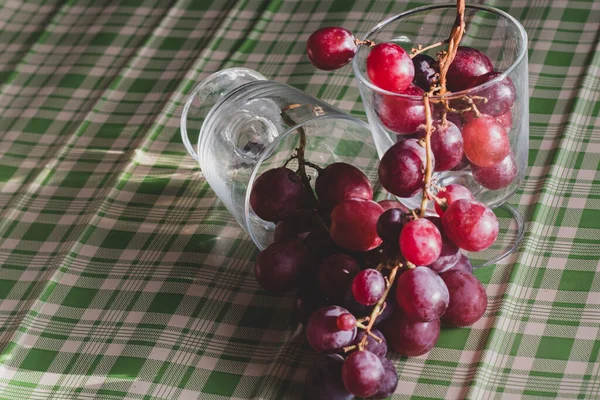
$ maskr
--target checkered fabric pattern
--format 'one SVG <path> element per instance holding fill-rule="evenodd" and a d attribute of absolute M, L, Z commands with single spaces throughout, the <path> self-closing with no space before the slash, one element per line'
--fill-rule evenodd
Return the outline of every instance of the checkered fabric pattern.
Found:
<path fill-rule="evenodd" d="M 304 54 L 304 42 L 320 26 L 341 25 L 360 34 L 385 17 L 425 3 L 412 1 L 292 0 L 228 0 L 28 1 L 3 0 L 0 10 L 0 399 L 299 399 L 305 374 L 315 356 L 304 342 L 302 331 L 291 319 L 293 295 L 275 296 L 258 289 L 251 270 L 257 249 L 212 192 L 192 158 L 185 151 L 179 135 L 179 118 L 185 97 L 199 80 L 224 67 L 247 66 L 274 80 L 290 84 L 358 116 L 365 117 L 351 67 L 331 74 L 313 69 Z M 435 349 L 423 357 L 394 359 L 401 379 L 393 398 L 507 399 L 520 398 L 600 398 L 600 20 L 600 3 L 592 0 L 485 0 L 520 19 L 529 34 L 531 115 L 529 168 L 525 182 L 511 201 L 527 218 L 526 236 L 519 251 L 500 264 L 475 272 L 487 286 L 490 303 L 486 316 L 472 328 L 444 329 Z"/>

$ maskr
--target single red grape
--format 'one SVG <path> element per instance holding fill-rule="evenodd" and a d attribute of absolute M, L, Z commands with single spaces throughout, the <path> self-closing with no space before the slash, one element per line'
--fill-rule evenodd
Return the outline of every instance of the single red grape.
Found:
<path fill-rule="evenodd" d="M 439 319 L 425 322 L 416 322 L 410 319 L 400 311 L 398 311 L 388 319 L 382 326 L 382 330 L 388 342 L 389 347 L 401 355 L 410 357 L 419 356 L 428 352 L 434 347 L 439 337 L 441 324 Z"/>
<path fill-rule="evenodd" d="M 435 158 L 435 171 L 440 172 L 450 170 L 461 162 L 463 155 L 463 138 L 461 132 L 455 124 L 449 121 L 445 127 L 441 121 L 434 121 L 433 125 L 434 130 L 431 136 L 431 148 Z M 424 136 L 425 132 L 422 130 Z"/>
<path fill-rule="evenodd" d="M 358 168 L 346 163 L 339 162 L 328 165 L 323 171 L 319 172 L 315 185 L 315 190 L 322 206 L 328 209 L 332 208 L 339 203 L 345 200 L 352 199 L 358 199 L 371 200 L 373 196 L 373 191 L 370 183 L 367 177 Z"/>
<path fill-rule="evenodd" d="M 492 245 L 498 236 L 499 226 L 498 220 L 493 211 L 481 203 L 474 201 L 465 199 L 461 199 L 453 202 L 451 206 L 445 211 L 442 221 L 445 234 L 458 246 L 463 249 L 470 251 L 480 251 L 485 249 Z"/>
<path fill-rule="evenodd" d="M 274 292 L 284 292 L 292 289 L 297 286 L 299 273 L 304 267 L 308 257 L 308 250 L 301 242 L 295 239 L 289 239 L 283 241 L 275 242 L 271 244 L 261 252 L 257 257 L 254 270 L 256 279 L 261 286 L 266 290 Z"/>
<path fill-rule="evenodd" d="M 373 305 L 377 303 L 385 291 L 385 281 L 382 274 L 378 271 L 374 269 L 367 269 L 358 273 L 354 278 L 352 282 L 352 293 L 357 302 L 364 305 Z"/>
<path fill-rule="evenodd" d="M 464 153 L 471 163 L 481 167 L 490 167 L 495 165 L 502 161 L 511 151 L 509 138 L 503 126 L 498 123 L 496 119 L 487 115 L 483 115 L 474 119 L 465 125 L 462 132 L 464 141 Z"/>
<path fill-rule="evenodd" d="M 337 321 L 336 322 L 339 329 L 344 331 L 348 331 L 354 329 L 356 326 L 356 319 L 352 314 L 348 313 L 343 313 L 337 317 Z"/>
<path fill-rule="evenodd" d="M 378 392 L 380 382 L 384 375 L 384 369 L 379 357 L 367 350 L 353 352 L 345 361 L 342 370 L 342 378 L 345 387 L 348 391 L 356 396 L 363 397 L 368 397 L 373 395 Z"/>
<path fill-rule="evenodd" d="M 349 250 L 364 252 L 376 248 L 382 243 L 382 239 L 378 237 L 376 227 L 377 221 L 383 212 L 383 208 L 378 204 L 369 200 L 350 199 L 342 202 L 335 206 L 331 214 L 332 222 L 329 231 L 332 239 L 339 245 Z"/>
<path fill-rule="evenodd" d="M 450 270 L 440 275 L 448 288 L 450 299 L 446 312 L 441 318 L 443 322 L 453 325 L 460 326 L 468 326 L 473 324 L 479 320 L 485 312 L 488 302 L 485 289 L 479 280 L 472 274 L 457 270 Z"/>
<path fill-rule="evenodd" d="M 351 32 L 346 29 L 339 27 L 325 27 L 314 32 L 309 38 L 306 45 L 306 49 L 309 60 L 316 67 L 323 70 L 333 70 L 341 68 L 350 62 L 356 53 L 357 47 L 354 37 Z"/>
<path fill-rule="evenodd" d="M 398 142 L 388 149 L 380 161 L 378 172 L 380 183 L 387 191 L 394 195 L 401 197 L 411 197 L 422 189 L 422 184 L 424 176 L 425 162 L 425 149 L 418 145 L 417 139 L 408 139 L 401 142 Z M 422 153 L 417 152 L 416 146 L 421 147 Z"/>
<path fill-rule="evenodd" d="M 421 88 L 411 85 L 400 94 L 415 96 L 411 98 L 389 95 L 382 95 L 376 98 L 375 107 L 377 113 L 383 125 L 394 132 L 401 135 L 407 135 L 416 131 L 421 125 L 425 123 L 425 108 L 422 97 L 424 92 Z"/>
<path fill-rule="evenodd" d="M 276 222 L 288 216 L 296 210 L 301 208 L 305 201 L 306 197 L 306 192 L 299 175 L 290 169 L 284 167 L 280 167 L 264 171 L 255 181 L 250 194 L 250 205 L 257 216 L 266 221 Z"/>
<path fill-rule="evenodd" d="M 440 277 L 433 271 L 426 267 L 417 267 L 404 273 L 397 279 L 396 299 L 399 306 L 410 320 L 424 322 L 434 320 L 440 318 L 446 310 L 449 300 L 448 290 Z"/>
<path fill-rule="evenodd" d="M 516 95 L 516 91 L 513 82 L 508 76 L 491 86 L 481 90 L 477 90 L 476 87 L 484 84 L 502 75 L 501 72 L 493 71 L 477 77 L 470 86 L 475 90 L 477 96 L 481 96 L 486 98 L 487 102 L 480 101 L 476 103 L 478 108 L 481 113 L 497 117 L 499 117 L 509 112 L 515 103 Z"/>
<path fill-rule="evenodd" d="M 337 302 L 343 301 L 344 297 L 354 278 L 354 276 L 360 272 L 359 264 L 350 256 L 343 254 L 335 254 L 326 258 L 321 264 L 318 271 L 318 282 L 322 291 Z"/>
<path fill-rule="evenodd" d="M 337 324 L 337 320 L 340 314 L 349 313 L 346 309 L 336 306 L 328 306 L 318 310 L 312 314 L 308 321 L 306 328 L 306 337 L 311 347 L 318 353 L 337 351 L 350 344 L 354 339 L 356 335 L 356 328 L 348 331 L 344 330 L 340 330 Z"/>
<path fill-rule="evenodd" d="M 499 163 L 491 167 L 483 168 L 476 165 L 472 165 L 472 174 L 476 181 L 486 188 L 492 190 L 498 190 L 509 186 L 513 181 L 517 175 L 517 165 L 512 152 Z"/>
<path fill-rule="evenodd" d="M 433 263 L 440 256 L 442 245 L 441 235 L 437 227 L 430 221 L 423 218 L 408 222 L 402 229 L 399 240 L 400 249 L 404 257 L 410 262 L 416 265 L 427 265 Z"/>
<path fill-rule="evenodd" d="M 474 79 L 493 70 L 493 66 L 489 58 L 479 50 L 465 46 L 459 46 L 457 50 L 456 55 L 447 72 L 447 85 L 448 89 L 454 92 L 460 91 L 469 88 Z"/>
<path fill-rule="evenodd" d="M 459 184 L 450 184 L 445 187 L 445 190 L 440 190 L 437 194 L 438 198 L 446 200 L 446 205 L 443 207 L 436 203 L 435 204 L 435 209 L 438 215 L 442 217 L 444 213 L 444 209 L 446 209 L 455 201 L 461 199 L 465 199 L 474 200 L 474 197 L 470 190 L 463 186 Z"/>
<path fill-rule="evenodd" d="M 392 92 L 400 93 L 410 85 L 414 76 L 414 68 L 412 60 L 406 51 L 401 47 L 394 43 L 380 43 L 373 47 L 367 57 L 366 64 L 367 74 L 372 83 L 382 89 Z"/>
<path fill-rule="evenodd" d="M 430 90 L 435 81 L 436 73 L 439 73 L 439 66 L 437 60 L 427 55 L 423 54 L 419 54 L 412 58 L 415 72 L 414 71 L 414 75 L 413 84 L 417 86 L 426 91 Z"/>

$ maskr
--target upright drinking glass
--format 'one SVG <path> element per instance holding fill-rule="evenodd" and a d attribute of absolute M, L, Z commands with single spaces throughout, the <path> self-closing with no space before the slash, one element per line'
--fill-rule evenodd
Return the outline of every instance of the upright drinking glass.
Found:
<path fill-rule="evenodd" d="M 489 113 L 492 118 L 503 126 L 508 134 L 511 152 L 499 167 L 502 171 L 482 170 L 481 166 L 472 166 L 465 157 L 460 165 L 449 171 L 435 173 L 434 177 L 441 187 L 455 182 L 470 188 L 477 199 L 492 208 L 504 205 L 495 210 L 501 221 L 501 234 L 494 246 L 482 253 L 471 255 L 491 263 L 513 251 L 522 238 L 523 230 L 522 217 L 515 208 L 506 203 L 519 187 L 526 171 L 528 154 L 528 98 L 527 35 L 521 24 L 510 15 L 500 10 L 486 6 L 472 5 L 466 7 L 465 15 L 466 29 L 460 46 L 467 46 L 480 50 L 491 60 L 494 70 L 500 72 L 494 79 L 467 89 L 446 95 L 449 105 L 456 107 L 465 106 L 465 96 L 477 99 L 476 103 L 483 114 Z M 408 121 L 405 110 L 423 108 L 423 97 L 389 92 L 374 85 L 368 78 L 366 62 L 370 47 L 361 46 L 353 61 L 354 70 L 379 157 L 397 141 L 411 134 L 420 121 Z M 397 15 L 378 24 L 363 37 L 376 43 L 394 42 L 408 51 L 421 45 L 425 46 L 446 40 L 456 19 L 456 6 L 452 4 L 419 7 Z M 514 104 L 507 110 L 489 94 L 499 85 L 507 82 L 509 79 L 514 87 Z M 467 123 L 475 118 L 473 112 L 460 115 L 456 114 L 450 118 L 462 130 Z M 420 203 L 420 194 L 414 197 L 399 199 L 411 208 L 417 208 Z M 442 105 L 438 102 L 433 109 L 434 118 L 440 118 Z M 443 47 L 437 47 L 425 53 L 434 58 Z M 432 96 L 433 103 L 440 100 L 440 96 Z M 481 98 L 490 99 L 485 105 Z"/>
<path fill-rule="evenodd" d="M 186 148 L 192 157 L 198 161 L 208 183 L 236 220 L 261 250 L 273 241 L 274 224 L 263 220 L 256 216 L 249 204 L 250 191 L 256 178 L 265 170 L 283 165 L 295 151 L 299 144 L 299 128 L 305 132 L 307 140 L 305 155 L 307 160 L 322 166 L 335 162 L 346 162 L 359 167 L 371 180 L 376 180 L 378 158 L 369 127 L 366 123 L 347 114 L 293 87 L 268 80 L 255 71 L 243 68 L 233 68 L 220 71 L 206 78 L 193 91 L 185 104 L 181 118 L 181 135 Z M 316 172 L 308 167 L 307 171 L 313 185 L 316 179 Z M 197 146 L 192 146 L 189 134 L 197 138 Z M 288 165 L 293 168 L 294 160 Z"/>

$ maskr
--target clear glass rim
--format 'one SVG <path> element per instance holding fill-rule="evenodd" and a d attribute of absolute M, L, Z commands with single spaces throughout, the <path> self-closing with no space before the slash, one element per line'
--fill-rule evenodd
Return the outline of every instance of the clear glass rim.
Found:
<path fill-rule="evenodd" d="M 366 132 L 371 132 L 370 126 L 365 122 L 358 118 L 347 114 L 341 111 L 335 110 L 337 112 L 323 115 L 315 116 L 289 128 L 288 130 L 279 136 L 266 148 L 261 156 L 257 161 L 251 173 L 246 190 L 244 205 L 244 218 L 249 236 L 261 251 L 265 249 L 260 244 L 254 233 L 250 228 L 251 227 L 250 212 L 250 195 L 252 186 L 257 177 L 259 169 L 263 164 L 268 155 L 272 154 L 281 141 L 286 139 L 289 135 L 296 134 L 296 130 L 318 119 L 337 119 L 349 121 L 353 121 L 364 128 Z M 375 152 L 377 152 L 374 143 L 372 146 Z"/>
<path fill-rule="evenodd" d="M 522 45 L 515 61 L 503 72 L 495 78 L 489 81 L 477 86 L 443 96 L 437 95 L 431 96 L 433 99 L 440 98 L 452 99 L 472 92 L 481 90 L 493 85 L 506 78 L 523 60 L 526 56 L 527 52 L 527 34 L 521 23 L 511 15 L 501 10 L 494 7 L 481 5 L 466 5 L 466 8 L 475 10 L 484 11 L 500 16 L 510 21 L 517 29 L 520 35 Z M 380 22 L 368 31 L 360 40 L 365 40 L 378 31 L 388 25 L 408 16 L 426 11 L 449 8 L 456 8 L 455 3 L 440 4 L 417 7 L 403 12 Z M 392 92 L 382 89 L 371 83 L 369 79 L 362 74 L 359 68 L 359 64 L 358 57 L 354 56 L 352 63 L 353 69 L 358 80 L 373 91 L 385 95 L 414 100 L 421 99 L 422 96 L 409 95 Z"/>

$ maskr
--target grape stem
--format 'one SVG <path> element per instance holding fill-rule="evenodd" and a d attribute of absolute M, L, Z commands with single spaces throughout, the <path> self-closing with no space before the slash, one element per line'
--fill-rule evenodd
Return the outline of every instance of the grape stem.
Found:
<path fill-rule="evenodd" d="M 430 103 L 430 93 L 426 92 L 423 99 L 426 117 L 426 134 L 425 138 L 426 162 L 423 192 L 420 210 L 420 217 L 424 219 L 430 195 L 429 186 L 431 181 L 433 165 L 432 161 L 431 137 L 433 130 Z"/>
<path fill-rule="evenodd" d="M 443 45 L 448 43 L 450 39 L 445 39 L 447 40 L 437 42 L 433 44 L 424 47 L 420 45 L 416 48 L 412 48 L 411 51 L 410 58 L 414 58 L 417 55 L 429 50 Z"/>
<path fill-rule="evenodd" d="M 365 328 L 366 334 L 361 340 L 358 345 L 359 350 L 363 350 L 366 344 L 367 338 L 371 334 L 371 330 L 373 327 L 376 320 L 380 314 L 383 309 L 386 300 L 396 276 L 398 270 L 401 266 L 401 264 L 397 264 L 391 271 L 387 283 L 386 288 L 382 296 L 376 304 L 371 313 L 369 317 L 370 318 L 368 324 Z"/>

